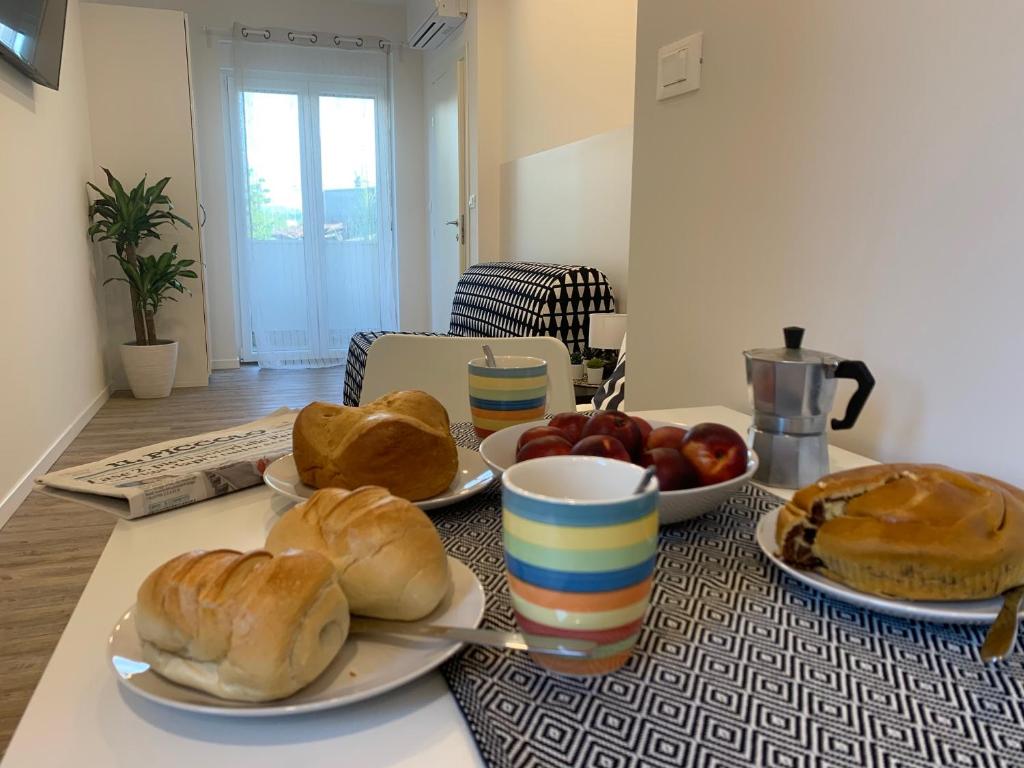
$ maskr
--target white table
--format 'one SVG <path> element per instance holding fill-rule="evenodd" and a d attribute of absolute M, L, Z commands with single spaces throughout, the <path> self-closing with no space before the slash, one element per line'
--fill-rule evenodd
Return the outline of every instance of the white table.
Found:
<path fill-rule="evenodd" d="M 162 707 L 120 690 L 106 658 L 106 640 L 116 619 L 133 603 L 138 585 L 155 566 L 188 549 L 226 547 L 242 549 L 262 547 L 267 529 L 284 506 L 267 488 L 257 488 L 150 518 L 118 522 L 24 714 L 3 761 L 5 768 L 41 768 L 45 766 L 130 766 L 134 768 L 228 766 L 280 768 L 294 766 L 476 766 L 481 764 L 472 736 L 442 676 L 436 671 L 405 687 L 368 702 L 320 713 L 284 718 L 241 720 L 193 715 Z M 644 417 L 691 424 L 706 421 L 720 422 L 746 433 L 749 416 L 717 406 L 644 412 Z M 873 463 L 849 452 L 831 448 L 832 471 Z M 769 489 L 781 496 L 790 497 L 791 491 Z"/>

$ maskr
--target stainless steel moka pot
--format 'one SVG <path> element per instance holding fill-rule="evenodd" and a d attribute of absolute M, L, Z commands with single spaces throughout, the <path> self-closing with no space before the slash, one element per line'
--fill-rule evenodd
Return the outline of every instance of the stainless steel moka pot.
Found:
<path fill-rule="evenodd" d="M 831 419 L 832 430 L 853 428 L 875 382 L 864 362 L 844 359 L 832 354 L 801 348 L 804 328 L 788 327 L 784 329 L 785 347 L 772 349 L 756 349 L 745 351 L 747 381 L 753 409 L 753 422 L 750 433 L 752 447 L 761 461 L 754 479 L 770 486 L 795 489 L 812 483 L 829 472 L 827 417 L 832 408 L 836 389 L 836 379 L 849 378 L 857 381 L 858 387 L 849 402 L 843 419 Z"/>

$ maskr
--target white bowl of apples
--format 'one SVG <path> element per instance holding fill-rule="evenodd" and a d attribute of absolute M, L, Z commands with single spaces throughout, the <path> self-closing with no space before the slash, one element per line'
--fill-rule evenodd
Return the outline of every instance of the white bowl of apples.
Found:
<path fill-rule="evenodd" d="M 534 460 L 560 455 L 592 455 L 632 462 L 642 466 L 654 465 L 660 488 L 659 517 L 661 525 L 673 524 L 698 517 L 712 511 L 752 477 L 758 466 L 758 458 L 738 433 L 722 424 L 704 423 L 690 427 L 669 422 L 646 420 L 617 411 L 597 411 L 590 413 L 569 412 L 558 414 L 551 419 L 526 423 L 495 432 L 481 443 L 480 454 L 497 476 L 519 461 Z"/>

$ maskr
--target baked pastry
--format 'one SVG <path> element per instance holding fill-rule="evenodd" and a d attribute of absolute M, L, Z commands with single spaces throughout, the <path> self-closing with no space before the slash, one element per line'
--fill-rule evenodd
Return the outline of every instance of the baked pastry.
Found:
<path fill-rule="evenodd" d="M 266 544 L 268 550 L 278 552 L 293 548 L 312 550 L 326 555 L 333 563 L 353 614 L 389 619 L 414 620 L 429 614 L 447 594 L 450 582 L 447 560 L 439 535 L 427 516 L 408 501 L 390 494 L 384 488 L 368 486 L 352 491 L 325 489 L 318 491 L 307 501 L 288 510 L 270 531 Z"/>
<path fill-rule="evenodd" d="M 297 416 L 293 430 L 294 459 L 302 481 L 315 488 L 338 487 L 352 490 L 365 485 L 383 486 L 394 494 L 413 501 L 429 498 L 447 489 L 458 471 L 458 455 L 445 409 L 435 398 L 422 391 L 400 391 L 386 395 L 363 406 L 351 407 L 315 402 L 305 407 Z"/>
<path fill-rule="evenodd" d="M 174 558 L 152 572 L 138 590 L 135 620 L 145 659 L 157 672 L 173 681 L 228 699 L 257 702 L 287 697 L 314 680 L 337 655 L 349 631 L 349 608 L 330 561 L 318 553 L 293 551 L 274 556 L 262 549 L 245 553 L 224 549 L 211 551 L 193 551 Z"/>
<path fill-rule="evenodd" d="M 982 475 L 964 473 L 940 465 L 890 464 L 866 467 L 830 475 L 797 492 L 779 513 L 775 537 L 783 560 L 799 568 L 820 570 L 825 576 L 861 591 L 903 599 L 926 600 L 965 600 L 990 598 L 1024 582 L 1024 490 Z"/>

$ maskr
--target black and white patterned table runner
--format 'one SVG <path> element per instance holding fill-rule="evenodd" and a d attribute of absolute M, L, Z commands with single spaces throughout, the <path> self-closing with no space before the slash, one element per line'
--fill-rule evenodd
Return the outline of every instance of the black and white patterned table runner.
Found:
<path fill-rule="evenodd" d="M 749 485 L 711 515 L 662 530 L 652 601 L 637 648 L 626 667 L 607 677 L 580 680 L 554 676 L 534 665 L 526 655 L 471 646 L 444 666 L 443 672 L 464 713 L 485 761 L 492 767 L 763 766 L 1024 766 L 1024 649 L 999 665 L 985 666 L 977 658 L 985 628 L 928 624 L 888 617 L 833 600 L 781 573 L 762 555 L 754 537 L 759 517 L 779 503 L 777 498 Z M 471 501 L 431 513 L 449 552 L 474 570 L 487 592 L 486 628 L 515 628 L 504 572 L 501 536 L 500 488 L 496 486 Z M 462 444 L 474 444 L 464 430 L 455 429 Z"/>

